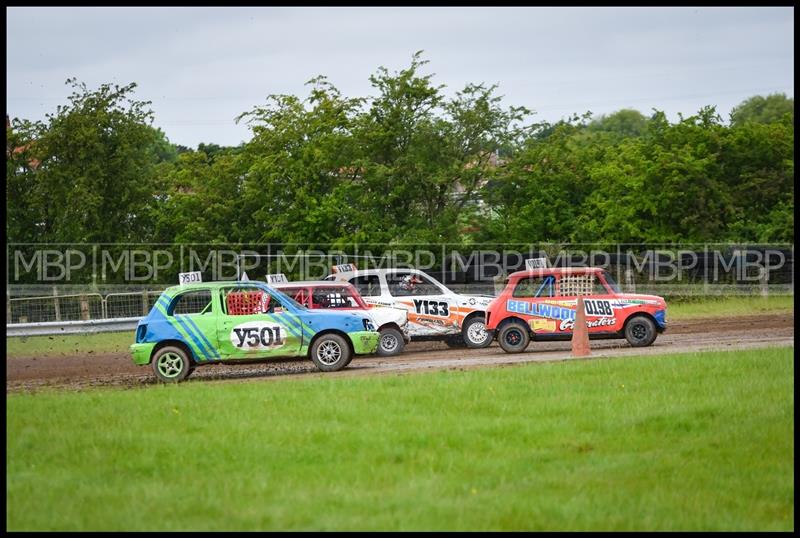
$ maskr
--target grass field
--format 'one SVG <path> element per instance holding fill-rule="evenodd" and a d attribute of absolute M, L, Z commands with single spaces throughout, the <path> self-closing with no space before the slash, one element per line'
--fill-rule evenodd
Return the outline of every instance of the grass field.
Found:
<path fill-rule="evenodd" d="M 135 340 L 133 332 L 106 333 L 82 335 L 42 336 L 23 338 L 7 338 L 7 356 L 52 356 L 90 353 L 117 353 L 128 352 L 130 344 Z M 771 296 L 766 298 L 758 297 L 734 297 L 722 299 L 707 299 L 700 302 L 668 303 L 668 321 L 707 317 L 720 317 L 769 312 L 793 312 L 793 296 Z"/>
<path fill-rule="evenodd" d="M 788 295 L 774 296 L 767 297 L 755 296 L 729 297 L 716 299 L 712 298 L 704 298 L 700 301 L 678 302 L 668 302 L 667 314 L 669 320 L 682 320 L 703 317 L 718 317 L 750 315 L 769 312 L 777 313 L 794 311 L 794 297 Z"/>
<path fill-rule="evenodd" d="M 292 380 L 186 384 L 135 389 L 7 395 L 7 530 L 15 530 L 703 530 L 794 530 L 793 347 L 757 350 L 588 360 L 488 369 L 366 377 L 312 377 Z"/>
<path fill-rule="evenodd" d="M 21 337 L 15 337 L 7 338 L 7 356 L 55 356 L 93 353 L 122 352 L 128 352 L 131 344 L 135 341 L 135 333 L 131 331 L 72 335 L 64 335 Z"/>

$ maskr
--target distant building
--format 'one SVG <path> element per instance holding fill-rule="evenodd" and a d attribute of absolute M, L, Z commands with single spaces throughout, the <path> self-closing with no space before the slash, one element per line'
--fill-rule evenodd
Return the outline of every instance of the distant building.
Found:
<path fill-rule="evenodd" d="M 21 153 L 29 149 L 32 143 L 29 143 L 25 145 L 12 148 L 7 140 L 7 156 L 9 157 L 13 155 Z M 36 159 L 30 159 L 28 162 L 30 167 L 35 170 L 40 165 L 40 161 Z M 10 119 L 7 113 L 6 118 L 6 124 L 7 130 L 12 128 L 11 127 Z"/>

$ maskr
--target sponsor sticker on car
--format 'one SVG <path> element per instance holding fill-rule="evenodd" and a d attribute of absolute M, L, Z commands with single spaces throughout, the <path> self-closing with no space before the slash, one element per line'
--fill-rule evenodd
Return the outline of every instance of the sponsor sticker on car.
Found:
<path fill-rule="evenodd" d="M 237 325 L 231 331 L 229 337 L 232 344 L 237 348 L 244 350 L 276 349 L 282 346 L 285 342 L 286 329 L 280 325 L 275 323 L 268 323 L 260 321 L 251 321 Z"/>

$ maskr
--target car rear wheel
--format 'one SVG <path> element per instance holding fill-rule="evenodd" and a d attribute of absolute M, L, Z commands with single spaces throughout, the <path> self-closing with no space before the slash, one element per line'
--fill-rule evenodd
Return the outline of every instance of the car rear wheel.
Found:
<path fill-rule="evenodd" d="M 625 329 L 625 337 L 633 347 L 645 347 L 651 345 L 657 337 L 657 332 L 654 322 L 647 316 L 638 315 L 630 319 L 627 323 Z"/>
<path fill-rule="evenodd" d="M 335 334 L 325 334 L 317 339 L 312 346 L 311 351 L 311 358 L 317 368 L 324 372 L 329 372 L 341 370 L 348 365 L 352 358 L 352 354 L 349 346 L 342 336 Z"/>
<path fill-rule="evenodd" d="M 463 338 L 468 348 L 484 348 L 490 345 L 494 336 L 493 331 L 486 330 L 485 320 L 484 316 L 474 316 L 466 321 L 462 327 L 462 332 Z"/>
<path fill-rule="evenodd" d="M 167 383 L 177 383 L 187 378 L 193 370 L 194 367 L 188 354 L 184 349 L 176 346 L 165 346 L 155 353 L 151 362 L 156 377 L 161 381 Z"/>
<path fill-rule="evenodd" d="M 498 337 L 498 341 L 502 349 L 508 353 L 518 353 L 524 351 L 527 347 L 530 341 L 530 335 L 526 326 L 516 322 L 512 322 L 503 326 L 500 330 Z"/>
<path fill-rule="evenodd" d="M 403 351 L 405 344 L 402 333 L 399 330 L 389 327 L 380 330 L 380 338 L 377 353 L 381 356 L 393 356 L 397 355 Z"/>

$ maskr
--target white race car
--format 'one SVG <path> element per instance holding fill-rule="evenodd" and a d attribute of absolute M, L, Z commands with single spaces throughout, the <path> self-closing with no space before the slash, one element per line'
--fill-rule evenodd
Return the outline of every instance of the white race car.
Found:
<path fill-rule="evenodd" d="M 474 349 L 490 346 L 494 335 L 485 329 L 485 310 L 494 297 L 486 295 L 463 295 L 455 293 L 430 276 L 416 269 L 382 269 L 358 270 L 353 263 L 333 266 L 333 273 L 325 277 L 325 281 L 344 281 L 354 285 L 365 302 L 372 305 L 404 308 L 408 311 L 409 330 L 412 340 L 444 340 L 450 347 L 467 346 Z"/>
<path fill-rule="evenodd" d="M 405 346 L 410 340 L 408 329 L 408 317 L 406 309 L 367 305 L 353 285 L 343 282 L 311 281 L 289 282 L 283 274 L 267 275 L 269 285 L 282 292 L 309 309 L 334 309 L 338 311 L 361 311 L 372 319 L 381 335 L 377 352 L 380 356 L 393 356 L 402 352 Z"/>

